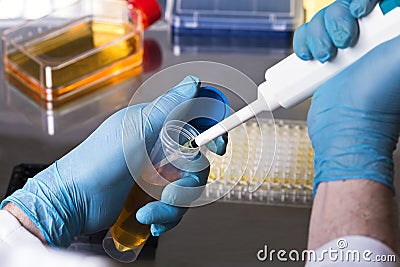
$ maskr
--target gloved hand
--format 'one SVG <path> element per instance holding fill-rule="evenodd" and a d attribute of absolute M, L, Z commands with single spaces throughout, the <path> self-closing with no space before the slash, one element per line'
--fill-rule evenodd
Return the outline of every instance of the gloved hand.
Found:
<path fill-rule="evenodd" d="M 302 25 L 295 31 L 293 45 L 294 51 L 298 57 L 304 60 L 308 60 L 315 59 L 323 63 L 333 58 L 336 54 L 338 48 L 342 49 L 354 45 L 358 39 L 359 31 L 357 19 L 367 15 L 371 12 L 379 0 L 336 0 L 335 2 L 321 10 L 314 16 L 310 22 Z"/>
<path fill-rule="evenodd" d="M 37 227 L 42 231 L 49 244 L 57 246 L 68 246 L 75 235 L 89 233 L 109 228 L 116 220 L 122 209 L 125 200 L 136 178 L 140 175 L 147 158 L 147 151 L 150 151 L 158 137 L 160 131 L 165 119 L 171 110 L 181 103 L 195 97 L 200 82 L 196 77 L 188 76 L 176 87 L 151 103 L 132 106 L 117 112 L 109 118 L 84 141 L 69 153 L 27 182 L 23 189 L 17 191 L 1 203 L 2 208 L 7 202 L 13 202 L 23 210 Z M 163 222 L 154 227 L 163 231 L 172 228 L 183 216 L 185 209 L 171 206 L 160 202 L 153 202 L 150 215 L 158 218 Z M 208 174 L 207 170 L 197 174 L 189 174 L 183 182 L 191 186 L 199 186 L 206 183 Z M 129 172 L 123 153 L 135 153 L 134 162 L 129 163 L 136 168 Z M 123 140 L 122 135 L 128 139 Z M 127 130 L 129 134 L 123 133 Z"/>
<path fill-rule="evenodd" d="M 314 94 L 308 116 L 308 130 L 315 153 L 314 161 L 316 174 L 314 182 L 314 191 L 315 193 L 319 183 L 328 181 L 354 179 L 360 178 L 373 180 L 383 184 L 393 189 L 393 165 L 392 154 L 398 141 L 400 124 L 400 36 L 378 46 L 352 65 L 318 88 Z"/>

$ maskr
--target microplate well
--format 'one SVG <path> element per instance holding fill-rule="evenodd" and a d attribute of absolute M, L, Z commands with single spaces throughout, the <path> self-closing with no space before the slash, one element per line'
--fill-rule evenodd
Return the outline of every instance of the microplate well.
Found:
<path fill-rule="evenodd" d="M 212 163 L 208 184 L 202 197 L 228 202 L 273 205 L 309 207 L 312 201 L 312 190 L 314 174 L 313 161 L 314 153 L 307 132 L 306 122 L 302 121 L 282 120 L 262 119 L 257 122 L 253 120 L 246 123 L 244 127 L 239 127 L 229 132 L 229 139 L 234 141 L 234 146 L 228 146 L 227 156 L 215 157 Z M 264 142 L 265 146 L 259 146 L 263 142 L 262 138 L 275 138 L 275 142 Z M 248 142 L 240 141 L 246 139 L 250 140 Z M 265 164 L 271 162 L 273 164 Z"/>

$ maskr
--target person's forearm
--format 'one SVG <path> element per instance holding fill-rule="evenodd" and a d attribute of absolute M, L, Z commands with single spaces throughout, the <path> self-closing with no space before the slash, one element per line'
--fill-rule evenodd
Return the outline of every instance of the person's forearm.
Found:
<path fill-rule="evenodd" d="M 358 179 L 353 180 L 324 182 L 319 184 L 317 192 L 314 201 L 310 224 L 308 246 L 309 249 L 316 249 L 328 242 L 336 238 L 352 235 L 361 235 L 371 237 L 384 243 L 396 251 L 397 247 L 396 236 L 396 225 L 392 191 L 384 185 L 370 180 Z"/>
<path fill-rule="evenodd" d="M 43 234 L 38 228 L 30 219 L 25 213 L 25 212 L 18 207 L 18 206 L 11 202 L 6 205 L 5 205 L 3 209 L 13 215 L 21 224 L 21 225 L 31 233 L 37 237 L 43 244 L 47 244 L 47 242 Z"/>

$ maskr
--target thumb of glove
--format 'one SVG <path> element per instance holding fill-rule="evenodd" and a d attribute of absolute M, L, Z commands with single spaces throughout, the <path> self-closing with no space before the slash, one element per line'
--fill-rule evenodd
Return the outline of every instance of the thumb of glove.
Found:
<path fill-rule="evenodd" d="M 196 96 L 200 83 L 199 78 L 192 76 L 187 76 L 176 86 L 168 92 L 147 105 L 143 110 L 143 116 L 145 121 L 144 130 L 145 141 L 147 149 L 151 148 L 154 144 L 158 136 L 154 134 L 160 132 L 165 120 L 172 110 L 183 103 L 191 99 Z M 177 118 L 172 118 L 169 115 L 168 119 L 179 119 Z M 174 115 L 179 116 L 179 113 Z"/>

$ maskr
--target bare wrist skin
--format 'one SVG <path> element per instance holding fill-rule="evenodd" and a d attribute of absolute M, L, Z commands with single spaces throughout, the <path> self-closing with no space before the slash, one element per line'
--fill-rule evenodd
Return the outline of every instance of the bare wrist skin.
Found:
<path fill-rule="evenodd" d="M 396 251 L 397 250 L 396 219 L 396 213 L 394 210 L 394 205 L 393 192 L 386 186 L 377 182 L 365 179 L 353 179 L 351 180 L 324 182 L 319 185 L 314 201 L 310 224 L 308 245 L 309 249 L 315 249 L 332 240 L 343 236 L 352 235 L 358 235 L 367 236 L 378 240 L 384 243 Z"/>
<path fill-rule="evenodd" d="M 42 243 L 46 245 L 48 244 L 43 234 L 38 228 L 30 219 L 23 210 L 21 210 L 18 206 L 13 203 L 10 202 L 3 207 L 3 209 L 11 214 L 18 220 L 21 225 L 31 233 L 37 237 Z"/>

